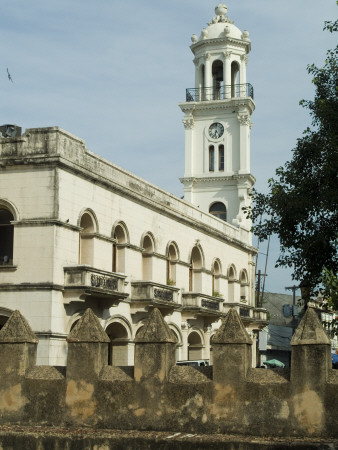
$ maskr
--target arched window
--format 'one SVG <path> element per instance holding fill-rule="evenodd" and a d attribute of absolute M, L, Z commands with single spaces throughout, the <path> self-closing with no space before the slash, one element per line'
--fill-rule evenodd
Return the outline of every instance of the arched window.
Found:
<path fill-rule="evenodd" d="M 215 146 L 211 145 L 209 147 L 209 171 L 214 171 L 215 161 L 215 154 L 214 147 Z"/>
<path fill-rule="evenodd" d="M 215 296 L 220 296 L 220 285 L 219 280 L 220 282 L 220 277 L 221 273 L 220 264 L 218 260 L 215 260 L 213 264 L 212 271 L 212 295 Z"/>
<path fill-rule="evenodd" d="M 201 290 L 201 271 L 203 264 L 202 254 L 200 248 L 196 245 L 192 250 L 189 269 L 189 291 L 194 292 L 200 292 Z"/>
<path fill-rule="evenodd" d="M 167 284 L 170 285 L 175 285 L 176 283 L 176 263 L 178 259 L 178 252 L 176 246 L 172 243 L 171 243 L 168 248 L 167 258 Z"/>
<path fill-rule="evenodd" d="M 142 258 L 142 272 L 143 280 L 151 280 L 152 278 L 152 264 L 154 249 L 154 245 L 153 238 L 148 234 L 144 236 L 142 245 L 143 249 Z"/>
<path fill-rule="evenodd" d="M 224 171 L 224 145 L 219 145 L 218 152 L 219 150 L 218 159 L 218 166 L 219 171 Z"/>
<path fill-rule="evenodd" d="M 110 339 L 108 355 L 108 364 L 115 366 L 128 366 L 128 348 L 129 338 L 127 329 L 122 323 L 118 322 L 112 322 L 107 326 L 106 330 L 105 330 Z"/>
<path fill-rule="evenodd" d="M 13 265 L 13 256 L 14 234 L 14 226 L 10 223 L 15 220 L 13 214 L 7 209 L 0 207 L 0 265 Z"/>
<path fill-rule="evenodd" d="M 239 64 L 235 61 L 233 61 L 231 65 L 231 96 L 233 97 L 237 97 L 238 95 L 239 74 Z"/>
<path fill-rule="evenodd" d="M 209 209 L 209 213 L 222 220 L 225 221 L 227 220 L 227 213 L 226 206 L 221 202 L 216 202 L 211 205 Z"/>
<path fill-rule="evenodd" d="M 246 270 L 242 270 L 240 276 L 240 298 L 242 302 L 247 302 L 248 300 L 248 278 Z"/>
<path fill-rule="evenodd" d="M 93 265 L 94 253 L 94 247 L 93 234 L 95 231 L 95 223 L 93 215 L 88 211 L 82 214 L 80 222 L 80 226 L 82 229 L 80 233 L 80 249 L 79 262 L 80 264 Z"/>
<path fill-rule="evenodd" d="M 114 230 L 113 236 L 115 240 L 113 244 L 112 272 L 118 272 L 125 273 L 125 246 L 127 242 L 127 233 L 125 227 L 121 224 L 117 224 Z"/>
<path fill-rule="evenodd" d="M 193 331 L 189 334 L 188 339 L 188 360 L 198 360 L 202 359 L 202 353 L 203 347 L 202 340 L 200 335 L 197 331 Z"/>
<path fill-rule="evenodd" d="M 212 68 L 213 90 L 213 98 L 214 100 L 218 100 L 222 98 L 223 78 L 223 62 L 219 60 L 213 61 Z"/>
<path fill-rule="evenodd" d="M 228 273 L 228 298 L 229 302 L 234 302 L 235 300 L 234 295 L 235 297 L 235 287 L 236 275 L 235 268 L 232 266 L 230 266 Z"/>

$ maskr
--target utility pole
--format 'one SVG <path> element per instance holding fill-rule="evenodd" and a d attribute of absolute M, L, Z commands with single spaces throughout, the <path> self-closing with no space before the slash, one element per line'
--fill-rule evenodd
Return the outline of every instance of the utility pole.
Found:
<path fill-rule="evenodd" d="M 260 296 L 260 292 L 261 276 L 261 270 L 258 270 L 257 287 L 257 307 L 259 308 L 261 307 Z"/>
<path fill-rule="evenodd" d="M 293 294 L 293 301 L 292 314 L 293 318 L 292 323 L 293 335 L 296 328 L 296 316 L 298 316 L 298 309 L 296 315 L 296 290 L 300 288 L 299 286 L 293 285 L 294 286 L 285 287 L 286 290 L 292 290 Z"/>

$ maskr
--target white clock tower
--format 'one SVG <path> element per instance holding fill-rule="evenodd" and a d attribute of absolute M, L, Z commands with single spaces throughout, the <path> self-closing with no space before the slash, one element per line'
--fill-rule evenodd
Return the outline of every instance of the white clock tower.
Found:
<path fill-rule="evenodd" d="M 219 217 L 233 225 L 249 229 L 252 223 L 244 216 L 242 208 L 250 204 L 249 192 L 255 180 L 250 171 L 250 143 L 251 115 L 255 107 L 253 99 L 253 88 L 246 80 L 247 55 L 251 48 L 249 33 L 245 31 L 241 32 L 226 15 L 227 7 L 220 3 L 215 9 L 216 16 L 212 20 L 202 31 L 200 37 L 193 35 L 191 49 L 194 55 L 195 73 L 195 87 L 186 90 L 186 102 L 178 104 L 185 115 L 183 121 L 185 129 L 185 173 L 181 181 L 184 186 L 184 198 L 201 209 Z"/>

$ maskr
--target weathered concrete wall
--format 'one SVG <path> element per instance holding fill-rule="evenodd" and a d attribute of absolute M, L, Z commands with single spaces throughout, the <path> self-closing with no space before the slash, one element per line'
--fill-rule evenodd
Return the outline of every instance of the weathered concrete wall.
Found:
<path fill-rule="evenodd" d="M 222 326 L 213 339 L 214 353 L 214 366 L 197 370 L 193 367 L 175 366 L 174 352 L 176 339 L 158 310 L 154 309 L 136 340 L 135 367 L 123 368 L 106 365 L 108 339 L 93 312 L 89 309 L 68 336 L 69 351 L 66 372 L 47 366 L 35 366 L 35 354 L 36 338 L 19 312 L 14 313 L 0 332 L 0 424 L 78 427 L 82 426 L 105 429 L 170 431 L 201 434 L 205 433 L 240 434 L 248 436 L 285 436 L 321 438 L 337 437 L 338 421 L 336 410 L 338 402 L 338 372 L 330 369 L 329 341 L 313 309 L 307 311 L 292 340 L 293 352 L 291 372 L 283 369 L 267 370 L 250 368 L 251 341 L 235 310 L 230 310 Z"/>

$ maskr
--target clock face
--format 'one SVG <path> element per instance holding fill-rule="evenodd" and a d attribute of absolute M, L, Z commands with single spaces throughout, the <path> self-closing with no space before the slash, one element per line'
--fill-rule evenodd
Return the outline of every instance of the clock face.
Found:
<path fill-rule="evenodd" d="M 216 123 L 211 124 L 209 128 L 209 136 L 214 139 L 218 139 L 219 138 L 223 135 L 224 131 L 224 128 L 222 124 L 218 122 L 214 122 Z"/>

